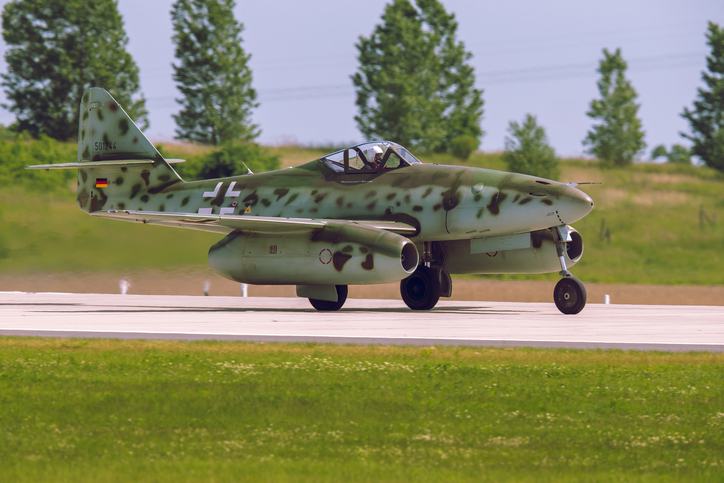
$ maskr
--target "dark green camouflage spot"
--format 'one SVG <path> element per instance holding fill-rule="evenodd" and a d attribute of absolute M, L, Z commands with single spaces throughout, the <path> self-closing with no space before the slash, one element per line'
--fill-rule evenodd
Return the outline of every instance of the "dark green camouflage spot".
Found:
<path fill-rule="evenodd" d="M 368 253 L 364 262 L 362 262 L 361 267 L 366 270 L 373 270 L 374 268 L 374 261 L 372 253 Z"/>
<path fill-rule="evenodd" d="M 344 253 L 340 251 L 336 251 L 333 255 L 332 259 L 334 268 L 338 271 L 341 272 L 344 266 L 351 257 L 351 255 Z"/>
<path fill-rule="evenodd" d="M 191 197 L 187 196 L 181 201 L 181 205 L 182 207 L 186 205 L 187 205 Z"/>
<path fill-rule="evenodd" d="M 146 203 L 149 201 L 149 197 L 146 193 L 139 198 L 139 199 L 141 202 Z"/>
<path fill-rule="evenodd" d="M 124 178 L 122 177 L 118 177 L 117 179 L 116 177 L 115 183 L 118 187 L 119 186 L 123 184 Z"/>
<path fill-rule="evenodd" d="M 285 204 L 285 206 L 289 205 L 295 201 L 298 197 L 298 193 L 295 193 L 291 195 Z"/>
<path fill-rule="evenodd" d="M 430 195 L 432 193 L 433 189 L 430 187 L 428 187 L 422 196 L 423 199 Z"/>
<path fill-rule="evenodd" d="M 277 200 L 275 201 L 278 201 L 289 193 L 289 189 L 283 188 L 279 188 L 275 190 L 274 190 L 273 194 L 277 195 Z"/>
<path fill-rule="evenodd" d="M 142 188 L 142 187 L 141 183 L 137 183 L 132 186 L 131 193 L 129 198 L 132 199 L 139 193 Z"/>
<path fill-rule="evenodd" d="M 416 205 L 413 207 L 413 211 L 418 212 L 419 212 L 423 211 L 423 207 L 420 205 Z"/>
<path fill-rule="evenodd" d="M 492 215 L 498 215 L 500 212 L 500 205 L 508 196 L 504 193 L 500 191 L 494 194 L 490 203 L 486 206 Z"/>
<path fill-rule="evenodd" d="M 265 198 L 261 200 L 261 202 L 265 207 L 269 207 L 271 204 L 271 202 L 267 199 Z"/>
<path fill-rule="evenodd" d="M 346 245 L 342 250 L 343 252 L 348 253 L 349 253 L 353 251 L 353 246 L 351 245 Z"/>
<path fill-rule="evenodd" d="M 129 129 L 129 124 L 127 120 L 128 119 L 121 119 L 118 124 L 119 130 L 121 131 L 121 135 L 126 135 Z"/>

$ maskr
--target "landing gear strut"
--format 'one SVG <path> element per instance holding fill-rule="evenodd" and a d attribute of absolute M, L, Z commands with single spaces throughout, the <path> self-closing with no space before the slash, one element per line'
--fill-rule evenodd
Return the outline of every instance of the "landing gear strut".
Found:
<path fill-rule="evenodd" d="M 564 314 L 578 314 L 585 306 L 587 298 L 587 293 L 584 285 L 581 281 L 574 277 L 567 268 L 565 256 L 565 251 L 567 247 L 567 242 L 572 241 L 568 230 L 568 226 L 564 225 L 557 227 L 558 240 L 556 242 L 556 248 L 562 270 L 558 273 L 563 277 L 556 285 L 554 292 L 554 301 L 558 309 Z"/>
<path fill-rule="evenodd" d="M 316 310 L 321 311 L 336 311 L 340 309 L 344 304 L 347 298 L 348 294 L 348 285 L 337 285 L 335 286 L 337 293 L 337 302 L 333 302 L 324 300 L 309 298 L 311 304 Z"/>

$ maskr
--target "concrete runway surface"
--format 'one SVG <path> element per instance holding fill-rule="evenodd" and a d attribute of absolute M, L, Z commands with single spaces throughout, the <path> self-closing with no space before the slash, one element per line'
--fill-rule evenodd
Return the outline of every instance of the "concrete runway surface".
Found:
<path fill-rule="evenodd" d="M 552 303 L 468 302 L 442 300 L 431 312 L 412 312 L 399 300 L 375 300 L 349 299 L 340 312 L 316 312 L 305 299 L 268 297 L 218 297 L 0 292 L 0 335 L 137 339 L 197 340 L 203 339 L 278 342 L 313 342 L 347 344 L 458 345 L 500 347 L 525 347 L 724 352 L 724 306 L 664 306 L 588 304 L 581 314 L 573 316 L 562 315 Z"/>

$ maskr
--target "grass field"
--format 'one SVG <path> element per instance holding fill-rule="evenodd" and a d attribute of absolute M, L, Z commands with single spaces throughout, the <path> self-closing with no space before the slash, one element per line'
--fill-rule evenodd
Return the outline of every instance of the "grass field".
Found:
<path fill-rule="evenodd" d="M 194 343 L 6 338 L 0 338 L 0 481 L 545 481 L 723 481 L 724 469 L 724 358 L 723 354 L 459 348 L 432 348 L 231 343 Z"/>
<path fill-rule="evenodd" d="M 600 185 L 585 185 L 580 187 L 592 196 L 596 204 L 593 213 L 574 225 L 583 235 L 585 247 L 583 258 L 572 272 L 583 281 L 606 283 L 724 285 L 724 175 L 709 169 L 676 165 L 637 164 L 626 168 L 602 169 L 597 163 L 579 160 L 564 160 L 561 181 L 600 182 Z M 32 189 L 28 183 L 3 187 L 0 193 L 0 271 L 5 273 L 110 271 L 206 267 L 207 249 L 219 239 L 219 235 L 169 228 L 143 226 L 91 218 L 76 208 L 73 191 L 64 178 L 58 178 L 54 190 L 46 187 L 53 184 L 42 176 L 60 176 L 59 172 L 32 173 L 32 181 L 42 183 L 43 190 Z M 281 159 L 282 166 L 297 165 L 325 154 L 322 150 L 293 147 L 276 147 L 269 150 Z M 464 165 L 501 169 L 505 167 L 498 154 L 475 153 Z M 192 145 L 170 144 L 163 147 L 170 156 L 182 158 L 197 154 L 200 148 Z M 557 280 L 558 274 L 542 275 L 501 275 L 492 277 L 504 279 Z M 425 162 L 447 164 L 460 162 L 440 154 L 423 157 Z"/>

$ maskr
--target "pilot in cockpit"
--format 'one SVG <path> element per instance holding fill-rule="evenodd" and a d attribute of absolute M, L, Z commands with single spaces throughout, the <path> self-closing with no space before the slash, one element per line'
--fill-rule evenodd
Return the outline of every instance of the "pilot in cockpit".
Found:
<path fill-rule="evenodd" d="M 377 169 L 380 165 L 382 161 L 383 151 L 379 146 L 376 145 L 366 151 L 366 157 L 369 164 L 365 165 L 364 169 Z"/>

